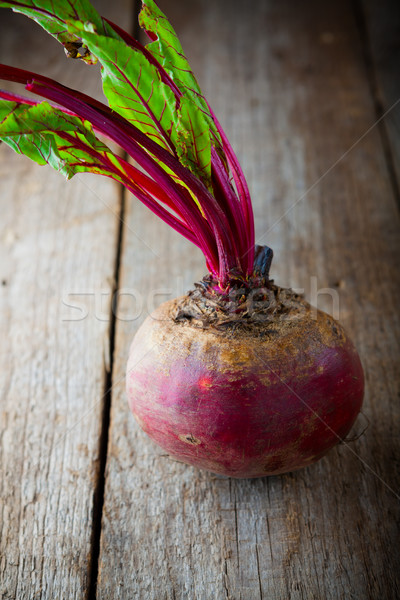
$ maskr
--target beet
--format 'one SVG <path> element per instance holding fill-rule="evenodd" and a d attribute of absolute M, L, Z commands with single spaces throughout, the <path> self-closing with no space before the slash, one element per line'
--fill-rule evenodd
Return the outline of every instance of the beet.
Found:
<path fill-rule="evenodd" d="M 126 382 L 131 408 L 143 429 L 175 458 L 215 472 L 236 477 L 256 477 L 298 469 L 317 460 L 347 435 L 360 409 L 363 395 L 363 372 L 356 351 L 339 324 L 327 315 L 311 308 L 303 299 L 274 285 L 268 276 L 273 254 L 271 248 L 256 246 L 252 201 L 244 173 L 224 131 L 200 89 L 174 30 L 154 0 L 143 0 L 138 22 L 151 40 L 146 47 L 117 25 L 100 16 L 89 2 L 0 3 L 35 20 L 62 44 L 68 57 L 93 65 L 100 61 L 103 90 L 109 105 L 42 75 L 0 63 L 0 79 L 24 85 L 28 91 L 47 100 L 42 102 L 0 89 L 0 140 L 42 165 L 47 163 L 68 178 L 77 173 L 90 172 L 114 179 L 203 253 L 208 274 L 190 295 L 163 305 L 142 325 L 132 345 Z"/>
<path fill-rule="evenodd" d="M 289 312 L 279 313 L 266 323 L 235 323 L 233 328 L 219 328 L 212 325 L 200 327 L 189 319 L 176 319 L 180 307 L 186 298 L 163 303 L 143 324 L 132 342 L 127 371 L 127 390 L 130 407 L 142 429 L 175 459 L 221 474 L 237 478 L 258 477 L 295 470 L 315 462 L 347 435 L 361 409 L 364 381 L 362 367 L 356 350 L 339 323 L 325 313 L 316 310 L 298 297 Z"/>

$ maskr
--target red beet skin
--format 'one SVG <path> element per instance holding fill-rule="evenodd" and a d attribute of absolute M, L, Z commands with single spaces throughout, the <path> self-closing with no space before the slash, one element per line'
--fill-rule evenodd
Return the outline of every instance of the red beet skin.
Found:
<path fill-rule="evenodd" d="M 132 343 L 127 372 L 127 390 L 131 409 L 143 430 L 175 459 L 224 475 L 240 478 L 260 477 L 295 470 L 315 462 L 347 435 L 361 408 L 363 393 L 363 372 L 357 352 L 341 326 L 325 313 L 312 309 L 303 301 L 304 312 L 294 319 L 278 319 L 268 326 L 268 334 L 262 336 L 246 332 L 234 335 L 209 329 L 204 331 L 186 323 L 176 323 L 172 316 L 176 310 L 176 300 L 163 304 L 142 325 Z"/>

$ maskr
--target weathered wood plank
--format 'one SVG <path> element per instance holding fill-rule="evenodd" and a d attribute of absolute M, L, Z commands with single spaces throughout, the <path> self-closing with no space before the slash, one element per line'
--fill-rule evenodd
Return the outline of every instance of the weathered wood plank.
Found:
<path fill-rule="evenodd" d="M 3 145 L 0 149 L 0 190 L 1 218 L 0 241 L 0 335 L 1 495 L 1 525 L 0 597 L 11 600 L 86 598 L 88 593 L 93 528 L 94 493 L 99 471 L 99 439 L 102 423 L 111 301 L 119 229 L 120 189 L 110 181 L 86 175 L 76 177 L 70 183 L 49 168 L 41 168 Z M 98 72 L 65 58 L 62 48 L 36 25 L 24 17 L 1 9 L 0 57 L 2 62 L 42 72 L 73 86 L 83 86 L 96 95 Z M 120 2 L 119 17 L 129 19 L 129 6 Z M 100 2 L 111 17 L 117 17 L 105 2 Z M 70 307 L 80 303 L 81 309 Z"/>
<path fill-rule="evenodd" d="M 378 3 L 371 0 L 363 0 L 362 4 L 364 12 L 373 65 L 377 97 L 381 112 L 386 115 L 383 120 L 382 125 L 386 130 L 389 141 L 389 150 L 392 155 L 392 164 L 397 180 L 397 190 L 400 190 L 400 79 L 399 75 L 400 55 L 400 4 L 394 0 L 382 0 Z"/>
<path fill-rule="evenodd" d="M 345 0 L 301 3 L 255 0 L 248 11 L 240 0 L 186 3 L 170 0 L 159 1 L 178 31 L 201 84 L 239 154 L 253 194 L 259 242 L 267 243 L 276 250 L 272 274 L 279 284 L 305 288 L 309 298 L 315 302 L 315 289 L 330 288 L 339 300 L 339 316 L 358 347 L 365 367 L 367 388 L 364 413 L 371 421 L 368 431 L 356 442 L 338 447 L 316 465 L 296 473 L 258 480 L 238 481 L 215 476 L 172 461 L 141 432 L 128 411 L 124 388 L 124 371 L 131 338 L 153 304 L 184 291 L 205 272 L 201 255 L 133 200 L 129 200 L 126 217 L 129 227 L 140 234 L 140 239 L 125 230 L 120 285 L 133 293 L 121 298 L 113 378 L 114 383 L 98 588 L 98 598 L 216 599 L 302 599 L 395 598 L 399 596 L 398 563 L 395 516 L 398 512 L 398 475 L 396 467 L 399 379 L 396 371 L 399 279 L 397 268 L 399 218 L 388 175 L 378 129 L 363 134 L 375 123 L 374 107 L 366 77 L 359 34 L 351 8 Z M 336 308 L 328 294 L 318 296 L 318 305 L 330 311 Z M 366 421 L 360 418 L 359 431 Z"/>

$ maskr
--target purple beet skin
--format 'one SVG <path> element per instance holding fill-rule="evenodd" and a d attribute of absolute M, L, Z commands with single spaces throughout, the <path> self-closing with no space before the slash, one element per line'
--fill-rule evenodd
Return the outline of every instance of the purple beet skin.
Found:
<path fill-rule="evenodd" d="M 325 313 L 313 310 L 304 302 L 304 314 L 296 319 L 274 323 L 274 331 L 262 336 L 245 333 L 229 337 L 225 332 L 198 329 L 188 324 L 176 323 L 172 317 L 176 300 L 161 305 L 142 325 L 132 343 L 127 372 L 127 390 L 131 409 L 142 429 L 175 459 L 218 473 L 237 478 L 258 477 L 291 471 L 308 465 L 316 461 L 348 434 L 361 408 L 363 393 L 363 372 L 357 352 L 341 326 Z"/>

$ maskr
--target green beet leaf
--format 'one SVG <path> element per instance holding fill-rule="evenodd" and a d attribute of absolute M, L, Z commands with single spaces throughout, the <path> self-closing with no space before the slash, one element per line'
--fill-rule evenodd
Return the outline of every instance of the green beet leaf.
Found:
<path fill-rule="evenodd" d="M 139 52 L 127 46 L 123 41 L 82 30 L 80 34 L 90 50 L 99 60 L 102 66 L 103 89 L 110 107 L 164 148 L 173 153 L 174 149 L 175 123 L 177 118 L 176 111 L 176 99 L 170 88 L 159 80 L 157 69 Z"/>
<path fill-rule="evenodd" d="M 84 50 L 78 57 L 92 64 L 98 59 L 102 67 L 103 88 L 110 107 L 165 149 L 169 150 L 211 190 L 211 143 L 215 145 L 219 154 L 223 155 L 218 132 L 174 30 L 153 0 L 144 0 L 140 18 L 140 25 L 158 39 L 145 46 L 170 76 L 183 96 L 177 99 L 172 89 L 161 81 L 157 68 L 138 50 L 132 48 L 124 42 L 108 23 L 103 20 L 87 0 L 80 0 L 72 3 L 61 0 L 28 0 L 22 5 L 18 2 L 5 2 L 0 0 L 0 6 L 6 6 L 33 19 L 65 46 L 69 56 L 74 56 L 74 50 L 81 45 Z"/>
<path fill-rule="evenodd" d="M 28 157 L 41 165 L 48 164 L 63 174 L 69 179 L 76 173 L 88 171 L 109 176 L 118 166 L 117 159 L 106 145 L 96 138 L 89 123 L 55 108 L 45 101 L 33 106 L 16 102 L 2 100 L 0 104 L 0 138 L 15 151 Z"/>
<path fill-rule="evenodd" d="M 186 166 L 195 165 L 194 172 L 208 183 L 211 177 L 211 143 L 215 146 L 219 154 L 224 157 L 220 136 L 203 95 L 173 27 L 166 17 L 153 0 L 143 0 L 143 7 L 139 17 L 139 22 L 142 28 L 155 40 L 145 46 L 165 70 L 177 86 L 184 97 L 184 109 L 180 112 L 177 126 L 180 139 L 186 141 L 186 151 L 179 155 Z M 182 152 L 181 146 L 178 152 Z"/>

